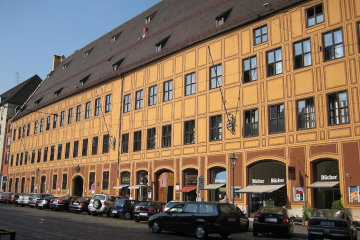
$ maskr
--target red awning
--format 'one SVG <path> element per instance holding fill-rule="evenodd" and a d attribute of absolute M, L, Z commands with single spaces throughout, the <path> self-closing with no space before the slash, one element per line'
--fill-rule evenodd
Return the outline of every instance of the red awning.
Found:
<path fill-rule="evenodd" d="M 186 186 L 177 191 L 180 192 L 189 192 L 195 190 L 196 190 L 197 186 Z"/>

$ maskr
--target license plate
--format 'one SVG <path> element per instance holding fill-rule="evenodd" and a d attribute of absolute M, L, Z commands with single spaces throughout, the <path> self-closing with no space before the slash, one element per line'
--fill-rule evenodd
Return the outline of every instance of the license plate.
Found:
<path fill-rule="evenodd" d="M 111 210 L 113 211 L 111 212 L 116 214 L 117 212 L 117 210 Z"/>
<path fill-rule="evenodd" d="M 227 221 L 230 222 L 236 222 L 236 218 L 228 218 Z"/>
<path fill-rule="evenodd" d="M 147 216 L 149 214 L 145 213 L 141 213 L 138 215 L 143 216 Z"/>
<path fill-rule="evenodd" d="M 323 222 L 322 220 L 321 225 L 321 226 L 330 227 L 334 227 L 334 222 Z"/>
<path fill-rule="evenodd" d="M 277 219 L 275 218 L 265 218 L 265 221 L 268 222 L 272 222 L 276 223 L 277 221 Z"/>
<path fill-rule="evenodd" d="M 78 205 L 80 204 L 76 202 L 73 204 Z"/>

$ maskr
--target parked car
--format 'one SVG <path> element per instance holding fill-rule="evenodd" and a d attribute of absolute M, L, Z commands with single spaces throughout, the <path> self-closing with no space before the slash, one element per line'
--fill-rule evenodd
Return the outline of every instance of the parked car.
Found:
<path fill-rule="evenodd" d="M 133 216 L 134 209 L 135 205 L 139 202 L 137 200 L 119 199 L 117 200 L 116 200 L 114 204 L 110 209 L 111 216 L 115 218 L 120 217 L 120 216 L 127 220 L 131 219 Z"/>
<path fill-rule="evenodd" d="M 29 193 L 31 194 L 21 194 L 18 199 L 18 205 L 22 206 L 23 207 L 28 206 L 30 201 L 30 198 L 33 193 Z"/>
<path fill-rule="evenodd" d="M 360 227 L 359 222 L 353 221 L 351 214 L 346 210 L 319 209 L 317 209 L 310 218 L 308 224 L 308 239 L 315 239 L 319 238 L 321 239 L 325 238 L 334 239 L 356 239 L 356 227 Z"/>
<path fill-rule="evenodd" d="M 293 221 L 290 217 L 286 209 L 282 207 L 261 207 L 255 215 L 253 225 L 253 235 L 256 236 L 260 233 L 264 234 L 266 233 L 270 233 L 283 236 L 289 238 L 293 233 Z"/>
<path fill-rule="evenodd" d="M 76 200 L 76 198 L 72 196 L 65 196 L 61 197 L 55 198 L 50 201 L 50 209 L 56 211 L 62 210 L 63 211 L 67 211 L 69 210 L 69 206 L 70 202 Z"/>
<path fill-rule="evenodd" d="M 162 212 L 165 212 L 171 208 L 178 203 L 180 202 L 178 201 L 170 201 L 162 208 Z"/>
<path fill-rule="evenodd" d="M 201 239 L 206 238 L 208 234 L 215 233 L 220 234 L 223 238 L 227 238 L 230 234 L 248 230 L 249 223 L 248 219 L 239 209 L 228 203 L 202 202 L 180 202 L 175 205 L 164 213 L 155 214 L 149 218 L 148 225 L 152 232 L 159 233 L 163 230 L 185 233 L 195 234 L 197 238 Z"/>
<path fill-rule="evenodd" d="M 44 209 L 48 209 L 50 208 L 50 204 L 51 200 L 55 199 L 57 197 L 51 196 L 45 196 L 47 197 L 37 199 L 36 203 L 36 207 L 39 207 L 37 208 L 41 210 Z"/>
<path fill-rule="evenodd" d="M 13 204 L 18 205 L 18 201 L 19 195 L 20 194 L 14 193 L 10 195 L 8 199 L 8 203 L 11 204 Z"/>
<path fill-rule="evenodd" d="M 150 216 L 154 215 L 154 214 L 162 212 L 162 209 L 164 205 L 164 203 L 157 202 L 151 201 L 140 201 L 135 205 L 133 214 L 135 222 L 143 221 L 147 221 L 148 220 Z"/>
<path fill-rule="evenodd" d="M 0 193 L 0 203 L 8 203 L 8 200 L 10 196 L 12 193 L 8 192 L 4 192 Z"/>
<path fill-rule="evenodd" d="M 102 194 L 96 194 L 91 200 L 88 206 L 89 212 L 94 216 L 105 214 L 107 214 L 109 217 L 110 215 L 110 208 L 119 197 L 110 195 Z"/>
<path fill-rule="evenodd" d="M 53 195 L 47 194 L 32 194 L 29 198 L 29 206 L 32 207 L 32 208 L 37 206 L 36 204 L 38 199 L 44 198 L 46 197 L 50 197 Z"/>
<path fill-rule="evenodd" d="M 90 202 L 91 198 L 89 197 L 83 197 L 70 202 L 69 208 L 70 212 L 80 213 L 83 212 L 88 212 L 88 206 Z"/>

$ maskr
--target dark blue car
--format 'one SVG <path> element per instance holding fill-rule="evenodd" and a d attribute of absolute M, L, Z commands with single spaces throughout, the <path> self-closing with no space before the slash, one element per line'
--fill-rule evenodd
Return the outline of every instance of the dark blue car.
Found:
<path fill-rule="evenodd" d="M 130 220 L 133 216 L 134 207 L 135 205 L 138 201 L 134 200 L 122 199 L 117 199 L 114 204 L 111 208 L 110 211 L 110 215 L 115 218 L 120 217 L 122 217 L 127 220 Z"/>

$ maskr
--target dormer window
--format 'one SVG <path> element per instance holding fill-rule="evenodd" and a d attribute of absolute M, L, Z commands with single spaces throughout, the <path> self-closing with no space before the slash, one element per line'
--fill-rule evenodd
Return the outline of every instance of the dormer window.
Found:
<path fill-rule="evenodd" d="M 39 105 L 39 104 L 43 98 L 41 98 L 39 99 L 34 102 L 36 106 Z"/>
<path fill-rule="evenodd" d="M 145 24 L 149 24 L 155 15 L 157 13 L 155 12 L 151 14 L 145 18 Z"/>
<path fill-rule="evenodd" d="M 233 8 L 226 10 L 228 11 L 223 12 L 220 14 L 215 18 L 216 22 L 216 26 L 218 27 L 224 24 L 230 14 L 230 13 L 232 9 Z"/>
<path fill-rule="evenodd" d="M 117 62 L 116 63 L 112 65 L 113 71 L 116 71 L 119 67 L 123 61 L 125 59 L 123 58 Z"/>
<path fill-rule="evenodd" d="M 84 53 L 84 57 L 85 57 L 89 56 L 92 51 L 94 48 L 92 48 L 88 50 Z"/>
<path fill-rule="evenodd" d="M 164 47 L 170 36 L 166 37 L 166 38 L 162 40 L 158 43 L 155 45 L 156 52 L 157 52 L 161 51 Z"/>
<path fill-rule="evenodd" d="M 67 69 L 71 62 L 71 61 L 68 62 L 63 65 L 63 70 Z"/>
<path fill-rule="evenodd" d="M 88 75 L 82 79 L 80 81 L 81 86 L 83 86 L 89 78 L 90 76 L 90 74 Z"/>
<path fill-rule="evenodd" d="M 62 88 L 58 89 L 58 90 L 54 92 L 54 97 L 55 97 L 59 96 L 61 92 L 63 89 L 64 88 Z"/>
<path fill-rule="evenodd" d="M 120 37 L 121 33 L 122 32 L 120 32 L 116 34 L 111 37 L 111 40 L 113 44 L 119 37 Z"/>
<path fill-rule="evenodd" d="M 108 63 L 112 60 L 113 56 L 111 56 L 107 59 L 107 63 Z"/>

